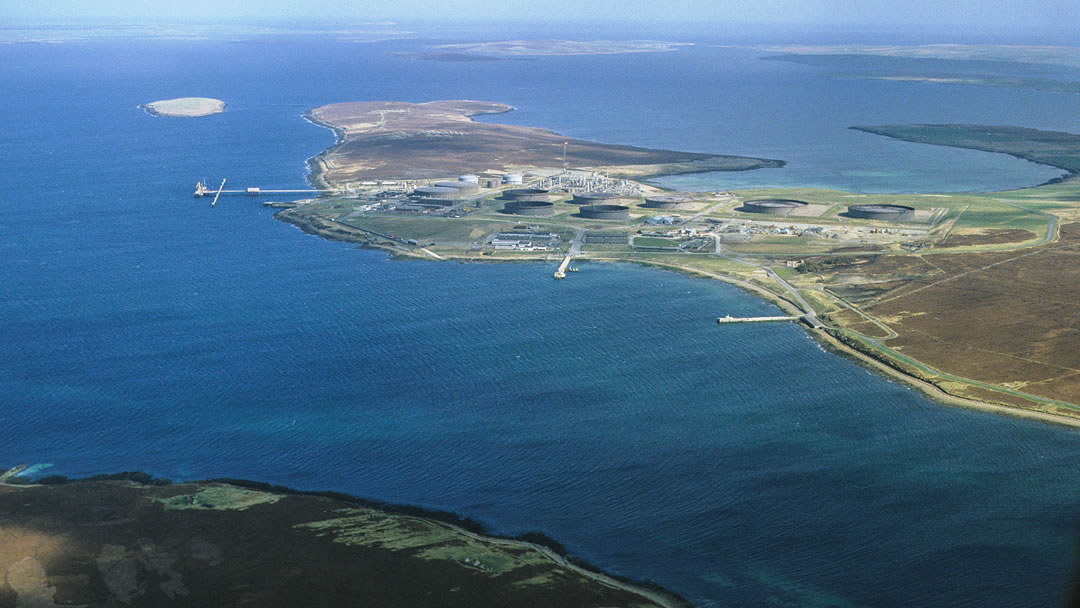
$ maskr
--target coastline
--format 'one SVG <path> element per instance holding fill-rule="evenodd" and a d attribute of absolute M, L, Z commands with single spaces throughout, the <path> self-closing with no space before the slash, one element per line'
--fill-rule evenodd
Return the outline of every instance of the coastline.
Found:
<path fill-rule="evenodd" d="M 884 352 L 861 343 L 857 332 L 848 337 L 842 325 L 811 333 L 832 351 L 890 378 L 901 380 L 941 404 L 1016 416 L 1080 428 L 1080 414 L 1071 402 L 1022 392 L 1009 387 L 972 379 L 931 367 L 918 360 L 899 356 L 886 348 Z M 381 249 L 396 257 L 409 258 L 482 262 L 551 261 L 549 255 L 490 258 L 463 252 L 441 250 L 436 254 L 424 248 L 412 249 L 374 241 L 365 233 L 316 214 L 291 213 L 287 211 L 274 215 L 278 219 L 292 223 L 308 233 L 336 240 L 355 242 L 366 248 Z M 973 125 L 887 125 L 879 127 L 852 126 L 853 130 L 911 142 L 971 149 L 993 153 L 1003 153 L 1022 160 L 1063 170 L 1065 174 L 1038 185 L 1002 191 L 1014 195 L 1048 185 L 1066 183 L 1080 175 L 1080 167 L 1041 156 L 1037 151 L 1029 154 L 996 146 L 934 140 L 933 135 L 937 130 L 948 133 L 973 129 Z M 619 261 L 654 266 L 729 282 L 791 311 L 810 312 L 801 309 L 806 303 L 799 304 L 781 294 L 735 277 L 725 275 L 723 270 L 703 269 L 660 261 L 636 259 L 631 255 L 614 254 L 609 257 L 594 253 L 580 259 L 595 261 Z M 713 167 L 695 166 L 708 164 L 712 159 L 700 161 L 644 166 L 611 166 L 603 168 L 611 174 L 648 183 L 649 178 L 717 169 Z M 1017 138 L 1022 144 L 1034 141 L 1071 142 L 1080 136 L 1061 132 L 1047 132 L 1019 127 L 997 126 L 974 129 Z M 324 160 L 333 147 L 308 160 L 310 180 L 321 187 L 331 187 L 334 181 L 326 177 L 329 169 Z M 305 116 L 309 121 L 334 131 L 339 145 L 347 139 L 345 130 L 321 120 L 309 112 Z M 895 132 L 904 128 L 931 132 L 931 137 L 904 136 Z M 955 385 L 966 392 L 963 396 L 950 391 L 949 385 Z M 767 161 L 783 167 L 784 161 Z"/>
<path fill-rule="evenodd" d="M 842 341 L 828 332 L 807 329 L 808 334 L 827 350 L 892 380 L 898 381 L 918 391 L 928 398 L 942 405 L 1022 418 L 1080 429 L 1080 418 L 1046 412 L 993 401 L 973 399 L 954 395 L 936 384 L 907 372 Z M 306 218 L 302 221 L 288 213 L 287 209 L 274 214 L 275 218 L 295 226 L 305 233 L 333 240 L 353 243 L 362 248 L 383 251 L 392 257 L 405 260 L 450 261 L 461 263 L 531 263 L 552 262 L 553 258 L 547 254 L 517 257 L 512 259 L 439 253 L 441 260 L 425 254 L 420 250 L 413 252 L 366 241 L 343 227 L 332 226 L 327 223 L 317 224 Z M 728 283 L 777 306 L 789 314 L 801 314 L 805 312 L 795 303 L 765 288 L 736 277 L 682 265 L 620 256 L 584 258 L 584 260 L 597 263 L 613 262 L 638 264 Z"/>
<path fill-rule="evenodd" d="M 905 142 L 973 150 L 1005 155 L 1038 165 L 1048 166 L 1063 171 L 1063 175 L 1055 177 L 1036 185 L 1008 190 L 1002 192 L 1017 192 L 1060 183 L 1080 175 L 1080 171 L 1076 166 L 1057 162 L 1046 158 L 1041 159 L 1024 153 L 956 143 L 947 144 L 921 140 L 915 137 L 905 136 L 889 132 L 885 129 L 871 126 L 850 126 L 849 130 L 865 133 Z M 1016 127 L 1007 127 L 1012 130 Z"/>

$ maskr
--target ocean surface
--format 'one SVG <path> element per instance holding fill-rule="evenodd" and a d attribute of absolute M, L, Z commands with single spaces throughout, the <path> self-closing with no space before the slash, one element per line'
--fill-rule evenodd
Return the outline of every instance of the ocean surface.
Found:
<path fill-rule="evenodd" d="M 783 170 L 667 178 L 670 187 L 716 189 L 747 185 L 816 185 L 865 192 L 967 191 L 1030 186 L 1060 174 L 1010 157 L 910 144 L 850 131 L 849 125 L 913 121 L 1006 124 L 1080 132 L 1077 96 L 1010 89 L 835 80 L 810 67 L 759 60 L 761 53 L 727 46 L 718 36 L 674 53 L 458 63 L 414 61 L 391 55 L 430 41 L 338 42 L 330 38 L 296 37 L 236 41 L 109 41 L 0 45 L 0 158 L 5 174 L 0 206 L 0 465 L 35 464 L 33 475 L 82 476 L 133 469 L 179 480 L 228 476 L 455 511 L 506 535 L 539 530 L 564 543 L 573 554 L 613 573 L 661 584 L 704 606 L 1050 606 L 1062 603 L 1074 564 L 1080 497 L 1080 436 L 1075 430 L 942 406 L 822 349 L 797 325 L 717 326 L 718 314 L 770 314 L 773 306 L 730 286 L 636 266 L 587 264 L 567 281 L 552 281 L 549 264 L 483 265 L 392 261 L 384 254 L 304 235 L 247 197 L 223 198 L 216 208 L 190 195 L 199 178 L 264 188 L 305 186 L 306 159 L 332 143 L 332 133 L 303 121 L 303 111 L 325 103 L 352 100 L 481 99 L 513 104 L 517 112 L 488 119 L 547 127 L 571 136 L 636 145 L 781 158 L 791 163 Z M 226 113 L 199 119 L 156 119 L 136 107 L 152 100 L 191 95 L 218 97 L 230 104 Z"/>

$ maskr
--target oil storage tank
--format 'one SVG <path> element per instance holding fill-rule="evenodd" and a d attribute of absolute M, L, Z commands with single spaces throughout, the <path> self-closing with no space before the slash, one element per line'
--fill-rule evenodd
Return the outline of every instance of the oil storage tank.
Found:
<path fill-rule="evenodd" d="M 434 186 L 423 186 L 415 189 L 410 195 L 411 198 L 419 202 L 448 205 L 458 200 L 462 199 L 465 195 L 461 189 Z"/>
<path fill-rule="evenodd" d="M 523 183 L 524 178 L 522 174 L 518 173 L 507 173 L 502 176 L 502 183 L 508 185 L 519 185 Z"/>
<path fill-rule="evenodd" d="M 608 192 L 584 192 L 580 193 L 575 193 L 570 201 L 571 204 L 584 205 L 611 204 L 629 204 L 631 201 L 631 197 L 627 197 L 616 193 Z"/>
<path fill-rule="evenodd" d="M 522 200 L 549 201 L 551 195 L 549 190 L 540 188 L 519 188 L 507 190 L 502 193 L 502 198 L 506 200 Z"/>
<path fill-rule="evenodd" d="M 596 204 L 583 206 L 579 210 L 579 216 L 588 219 L 613 220 L 625 220 L 629 219 L 629 207 L 624 205 L 610 204 Z"/>
<path fill-rule="evenodd" d="M 474 192 L 479 190 L 479 184 L 474 182 L 452 181 L 440 181 L 434 183 L 434 186 L 439 187 L 451 188 L 463 191 L 464 192 Z"/>
<path fill-rule="evenodd" d="M 915 209 L 907 206 L 890 204 L 860 204 L 849 206 L 845 214 L 849 217 L 855 218 L 888 221 L 911 221 L 914 217 Z"/>
<path fill-rule="evenodd" d="M 677 208 L 682 205 L 687 205 L 696 201 L 692 196 L 675 194 L 670 195 L 662 195 L 646 196 L 644 200 L 643 207 L 652 208 Z"/>
<path fill-rule="evenodd" d="M 771 215 L 788 215 L 793 212 L 798 210 L 807 208 L 808 202 L 791 199 L 782 199 L 770 198 L 768 199 L 760 199 L 746 200 L 738 210 L 746 212 Z"/>
<path fill-rule="evenodd" d="M 541 201 L 517 199 L 508 202 L 504 204 L 503 212 L 516 215 L 531 216 L 550 216 L 554 214 L 554 203 L 545 201 Z"/>

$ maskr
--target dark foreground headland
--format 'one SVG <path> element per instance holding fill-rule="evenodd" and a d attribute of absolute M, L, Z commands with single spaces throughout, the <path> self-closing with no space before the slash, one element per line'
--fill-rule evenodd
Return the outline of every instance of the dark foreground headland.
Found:
<path fill-rule="evenodd" d="M 336 145 L 312 160 L 314 180 L 330 187 L 363 180 L 382 179 L 428 179 L 486 170 L 501 171 L 524 166 L 547 167 L 561 166 L 564 161 L 570 167 L 603 169 L 613 176 L 640 177 L 721 170 L 743 170 L 783 166 L 783 161 L 777 160 L 652 149 L 592 142 L 565 137 L 545 129 L 512 125 L 474 122 L 472 116 L 503 113 L 514 110 L 511 106 L 483 101 L 454 100 L 422 103 L 390 102 L 360 102 L 331 104 L 309 111 L 308 119 L 335 130 L 340 141 Z"/>
<path fill-rule="evenodd" d="M 510 540 L 482 535 L 477 524 L 448 515 L 377 504 L 343 496 L 303 493 L 247 482 L 156 483 L 142 474 L 121 474 L 113 478 L 38 485 L 0 485 L 0 607 L 73 605 L 94 606 L 387 606 L 606 606 L 671 607 L 688 605 L 673 595 L 620 581 L 578 565 L 561 555 L 556 544 L 536 534 Z"/>

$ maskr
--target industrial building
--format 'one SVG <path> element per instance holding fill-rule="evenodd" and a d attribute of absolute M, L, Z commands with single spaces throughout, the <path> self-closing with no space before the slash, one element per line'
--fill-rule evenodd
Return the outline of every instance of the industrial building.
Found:
<path fill-rule="evenodd" d="M 736 210 L 745 212 L 772 215 L 788 215 L 797 210 L 807 208 L 808 202 L 791 199 L 755 199 L 746 201 Z"/>
<path fill-rule="evenodd" d="M 914 217 L 915 209 L 911 207 L 901 205 L 885 204 L 862 204 L 849 206 L 845 214 L 847 217 L 886 221 L 911 221 Z"/>
<path fill-rule="evenodd" d="M 467 197 L 469 193 L 461 189 L 441 186 L 422 186 L 414 189 L 410 196 L 414 203 L 423 205 L 436 206 L 447 206 L 451 205 L 455 202 Z"/>
<path fill-rule="evenodd" d="M 532 251 L 556 249 L 561 240 L 560 235 L 554 233 L 528 232 L 502 232 L 496 234 L 492 237 L 491 244 L 497 249 L 507 249 Z"/>
<path fill-rule="evenodd" d="M 654 216 L 646 219 L 646 224 L 653 225 L 672 225 L 680 221 L 679 216 Z"/>
<path fill-rule="evenodd" d="M 625 245 L 629 244 L 629 235 L 625 233 L 599 232 L 590 230 L 585 234 L 584 241 L 585 244 L 597 244 L 620 245 Z"/>

